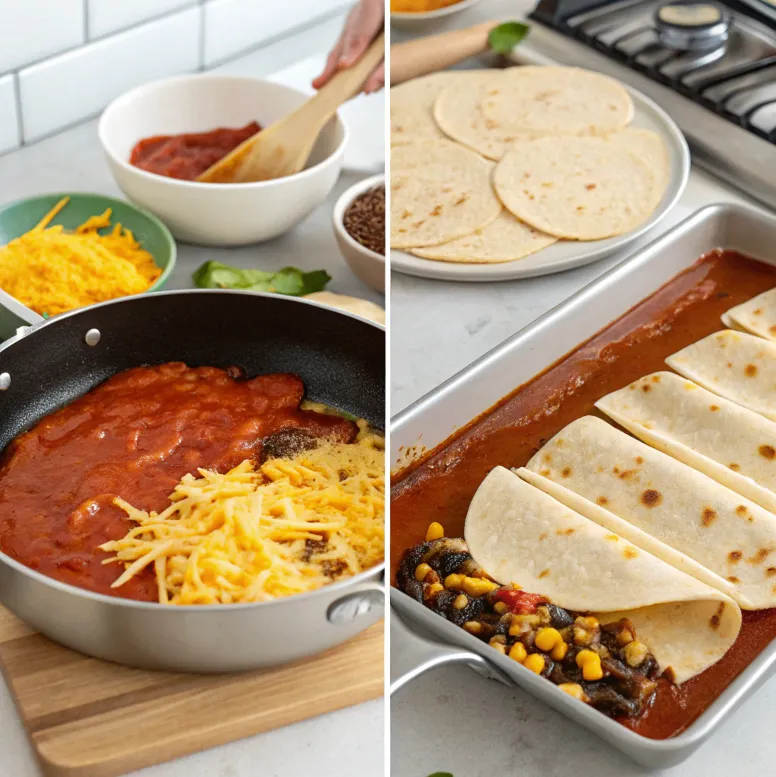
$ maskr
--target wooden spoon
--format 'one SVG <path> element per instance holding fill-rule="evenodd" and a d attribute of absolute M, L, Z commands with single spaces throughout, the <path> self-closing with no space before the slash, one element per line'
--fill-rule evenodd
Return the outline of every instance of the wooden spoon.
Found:
<path fill-rule="evenodd" d="M 465 59 L 482 53 L 488 50 L 488 33 L 502 22 L 490 21 L 467 28 L 447 32 L 433 36 L 419 38 L 391 46 L 390 69 L 390 84 L 394 86 L 408 80 L 430 73 L 444 70 Z"/>
<path fill-rule="evenodd" d="M 384 34 L 380 34 L 363 55 L 353 66 L 339 72 L 311 98 L 289 115 L 249 138 L 199 176 L 197 181 L 215 183 L 239 183 L 271 180 L 295 174 L 304 169 L 316 141 L 321 131 L 334 114 L 339 106 L 359 93 L 367 79 L 384 58 L 385 50 Z"/>

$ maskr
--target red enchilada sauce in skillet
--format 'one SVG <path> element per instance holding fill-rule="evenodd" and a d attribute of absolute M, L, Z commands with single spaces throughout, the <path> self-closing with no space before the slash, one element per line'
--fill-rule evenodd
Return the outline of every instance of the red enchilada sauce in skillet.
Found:
<path fill-rule="evenodd" d="M 358 432 L 354 423 L 336 416 L 300 410 L 304 387 L 298 376 L 287 374 L 262 375 L 249 380 L 238 379 L 239 370 L 227 371 L 210 367 L 190 368 L 180 362 L 123 371 L 65 407 L 49 415 L 9 445 L 0 460 L 0 550 L 29 567 L 58 580 L 99 593 L 150 602 L 158 601 L 157 585 L 151 567 L 116 590 L 110 587 L 122 570 L 115 564 L 101 564 L 109 555 L 98 549 L 99 544 L 124 537 L 129 525 L 126 514 L 112 503 L 117 495 L 141 509 L 162 511 L 169 503 L 168 496 L 184 475 L 202 468 L 225 472 L 248 458 L 260 458 L 265 439 L 281 429 L 293 428 L 340 442 L 352 442 Z"/>
<path fill-rule="evenodd" d="M 442 448 L 426 457 L 420 465 L 397 476 L 391 494 L 391 564 L 393 580 L 404 551 L 422 540 L 431 521 L 441 522 L 448 537 L 462 537 L 468 504 L 487 473 L 495 466 L 523 467 L 544 443 L 571 422 L 586 414 L 600 415 L 593 402 L 651 372 L 666 369 L 665 357 L 723 327 L 719 316 L 730 308 L 776 286 L 776 268 L 727 251 L 711 252 L 597 335 L 489 411 Z M 686 729 L 776 636 L 776 609 L 743 613 L 743 627 L 735 644 L 717 664 L 678 687 L 662 679 L 651 706 L 639 717 L 621 720 L 622 724 L 644 736 L 663 740 Z"/>

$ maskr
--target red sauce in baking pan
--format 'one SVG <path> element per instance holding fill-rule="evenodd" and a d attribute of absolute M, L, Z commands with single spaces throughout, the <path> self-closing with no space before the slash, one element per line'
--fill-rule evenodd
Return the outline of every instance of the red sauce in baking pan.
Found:
<path fill-rule="evenodd" d="M 235 129 L 221 128 L 202 133 L 191 133 L 169 136 L 156 136 L 140 140 L 132 150 L 130 158 L 131 164 L 149 172 L 168 177 L 193 181 L 206 170 L 250 137 L 261 130 L 260 125 L 254 121 L 244 127 Z"/>
<path fill-rule="evenodd" d="M 299 410 L 305 387 L 299 377 L 289 374 L 269 374 L 246 380 L 233 378 L 227 371 L 210 367 L 190 368 L 180 362 L 134 368 L 120 373 L 65 407 L 49 415 L 11 443 L 0 458 L 0 550 L 29 567 L 58 580 L 96 592 L 144 601 L 157 601 L 158 594 L 151 566 L 117 590 L 110 587 L 122 571 L 120 565 L 101 563 L 110 556 L 97 548 L 101 543 L 122 538 L 133 524 L 112 502 L 118 495 L 139 509 L 162 511 L 169 503 L 168 497 L 183 476 L 203 468 L 224 472 L 261 453 L 262 439 L 281 429 L 295 428 L 342 442 L 352 442 L 357 432 L 355 424 L 338 416 Z"/>
<path fill-rule="evenodd" d="M 720 314 L 764 291 L 776 287 L 776 269 L 733 252 L 715 251 L 705 256 L 615 322 L 488 411 L 452 439 L 394 478 L 391 505 L 391 569 L 394 577 L 404 550 L 423 540 L 429 523 L 436 520 L 444 526 L 446 537 L 462 536 L 467 508 L 480 483 L 494 466 L 523 467 L 542 445 L 566 425 L 586 414 L 600 415 L 593 405 L 596 400 L 651 372 L 666 369 L 665 357 L 721 328 Z M 716 665 L 678 687 L 662 680 L 651 707 L 642 716 L 621 723 L 646 737 L 662 740 L 677 734 L 689 726 L 776 636 L 776 609 L 744 613 L 744 624 L 736 643 Z"/>

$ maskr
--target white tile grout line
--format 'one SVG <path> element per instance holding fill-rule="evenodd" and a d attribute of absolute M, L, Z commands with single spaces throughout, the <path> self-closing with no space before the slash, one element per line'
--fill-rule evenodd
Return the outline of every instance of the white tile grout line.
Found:
<path fill-rule="evenodd" d="M 16 150 L 24 145 L 24 129 L 19 78 L 17 71 L 12 74 L 12 84 L 16 114 L 17 123 L 18 143 L 17 147 L 9 149 L 4 153 L 9 153 Z"/>

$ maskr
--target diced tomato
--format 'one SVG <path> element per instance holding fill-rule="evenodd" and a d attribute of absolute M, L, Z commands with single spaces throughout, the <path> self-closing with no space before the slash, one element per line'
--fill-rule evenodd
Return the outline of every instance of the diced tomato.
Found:
<path fill-rule="evenodd" d="M 534 614 L 538 605 L 544 603 L 548 600 L 540 595 L 519 590 L 502 588 L 494 593 L 495 600 L 506 604 L 511 612 L 515 614 Z"/>

